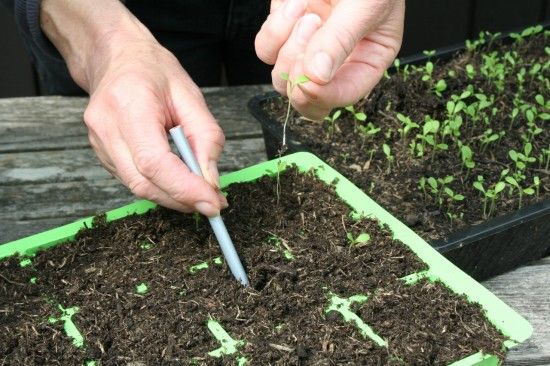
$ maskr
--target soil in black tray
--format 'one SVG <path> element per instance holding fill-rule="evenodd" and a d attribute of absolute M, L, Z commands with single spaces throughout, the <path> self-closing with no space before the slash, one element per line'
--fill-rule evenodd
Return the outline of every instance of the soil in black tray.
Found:
<path fill-rule="evenodd" d="M 92 360 L 101 365 L 210 364 L 235 364 L 237 356 L 212 357 L 207 354 L 229 343 L 216 339 L 208 327 L 221 326 L 234 341 L 240 355 L 253 364 L 347 364 L 396 365 L 405 360 L 422 360 L 417 364 L 441 364 L 482 350 L 498 355 L 503 338 L 484 318 L 482 308 L 467 303 L 439 285 L 437 293 L 423 290 L 427 284 L 403 287 L 399 278 L 427 269 L 416 255 L 377 222 L 369 219 L 353 220 L 350 215 L 350 208 L 337 198 L 332 187 L 294 169 L 280 175 L 280 198 L 276 193 L 276 179 L 265 177 L 254 183 L 234 184 L 227 189 L 230 208 L 224 212 L 224 219 L 248 271 L 252 286 L 245 289 L 232 278 L 219 256 L 219 251 L 206 220 L 196 215 L 186 215 L 159 208 L 140 216 L 132 216 L 110 223 L 99 217 L 91 229 L 82 230 L 74 241 L 36 254 L 30 265 L 21 268 L 18 257 L 0 261 L 0 361 L 10 365 L 76 365 Z M 390 348 L 381 347 L 377 342 L 363 336 L 355 324 L 344 322 L 341 312 L 327 311 L 333 295 L 343 299 L 360 294 L 375 297 L 372 306 L 369 297 L 355 298 L 349 308 L 377 326 L 381 335 L 390 341 Z M 379 289 L 391 289 L 396 296 L 391 297 L 392 304 L 408 311 L 392 313 L 407 325 L 417 318 L 419 322 L 449 317 L 449 301 L 456 305 L 459 315 L 452 313 L 447 330 L 423 328 L 411 334 L 402 334 L 403 327 L 387 327 L 387 297 L 379 300 Z M 82 335 L 84 346 L 76 347 L 64 331 L 62 313 L 59 306 L 77 311 L 71 318 Z M 380 306 L 380 317 L 371 319 L 368 310 Z M 435 356 L 427 358 L 417 348 L 422 346 Z M 413 338 L 416 348 L 407 347 Z"/>
<path fill-rule="evenodd" d="M 301 142 L 306 149 L 314 153 L 347 177 L 376 201 L 427 240 L 440 239 L 457 230 L 515 210 L 522 206 L 550 198 L 550 128 L 550 91 L 549 30 L 520 39 L 512 44 L 502 44 L 485 36 L 485 43 L 478 43 L 446 62 L 431 61 L 419 66 L 401 66 L 390 76 L 383 79 L 368 96 L 353 106 L 353 110 L 340 109 L 332 112 L 331 117 L 340 116 L 334 121 L 313 122 L 302 118 L 293 111 L 287 127 L 289 138 Z M 286 119 L 287 99 L 274 98 L 262 105 L 266 112 L 281 123 Z"/>

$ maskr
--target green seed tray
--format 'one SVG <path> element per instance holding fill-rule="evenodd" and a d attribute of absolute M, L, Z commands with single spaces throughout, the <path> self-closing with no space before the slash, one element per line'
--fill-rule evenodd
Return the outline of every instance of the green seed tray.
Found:
<path fill-rule="evenodd" d="M 279 170 L 294 163 L 301 171 L 313 170 L 320 179 L 328 184 L 335 183 L 337 195 L 359 214 L 375 218 L 386 225 L 393 233 L 395 238 L 406 244 L 428 265 L 429 269 L 421 273 L 414 273 L 403 278 L 410 284 L 427 277 L 431 280 L 439 280 L 457 294 L 465 294 L 470 301 L 479 303 L 485 310 L 488 320 L 508 338 L 502 346 L 508 349 L 530 338 L 533 329 L 527 321 L 489 291 L 446 259 L 404 224 L 390 214 L 349 181 L 315 156 L 309 153 L 300 152 L 256 165 L 222 176 L 221 181 L 222 188 L 234 183 L 253 181 L 264 175 L 274 175 Z M 37 251 L 72 240 L 77 232 L 85 226 L 90 227 L 92 222 L 92 216 L 57 228 L 4 244 L 0 246 L 0 259 L 15 255 L 22 256 L 22 264 Z M 376 334 L 354 313 L 346 310 L 352 302 L 360 302 L 369 301 L 364 295 L 355 295 L 348 298 L 332 297 L 327 305 L 327 312 L 338 308 L 344 320 L 355 323 L 360 333 L 376 342 L 379 346 L 386 346 L 386 342 Z M 215 338 L 219 340 L 223 346 L 209 353 L 210 357 L 218 357 L 224 354 L 235 354 L 236 364 L 246 364 L 246 359 L 237 351 L 243 341 L 230 342 L 231 347 L 223 347 L 231 338 L 219 323 L 212 319 L 205 319 L 208 328 Z M 156 205 L 144 199 L 126 206 L 107 212 L 107 220 L 111 221 L 133 214 L 143 214 Z M 495 356 L 478 352 L 453 363 L 452 366 L 488 365 L 498 365 L 499 361 Z M 81 345 L 82 341 L 76 325 L 71 322 L 70 314 L 64 314 L 71 309 L 62 309 L 61 320 L 65 320 L 65 330 L 75 346 Z"/>

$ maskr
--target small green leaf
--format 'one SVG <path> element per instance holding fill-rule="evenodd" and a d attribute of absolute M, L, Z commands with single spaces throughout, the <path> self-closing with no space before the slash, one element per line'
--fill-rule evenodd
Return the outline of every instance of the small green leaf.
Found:
<path fill-rule="evenodd" d="M 367 117 L 365 113 L 361 112 L 355 114 L 355 118 L 360 121 L 366 121 Z"/>
<path fill-rule="evenodd" d="M 356 243 L 367 243 L 370 239 L 370 235 L 366 233 L 360 233 L 355 240 Z"/>
<path fill-rule="evenodd" d="M 485 193 L 485 189 L 483 187 L 482 183 L 478 181 L 477 181 L 473 183 L 474 188 L 475 188 L 484 193 Z"/>
<path fill-rule="evenodd" d="M 494 190 L 495 194 L 501 192 L 505 187 L 505 183 L 503 182 L 498 182 L 495 187 Z"/>
<path fill-rule="evenodd" d="M 536 192 L 535 191 L 533 188 L 529 187 L 524 189 L 523 188 L 523 193 L 527 194 L 528 195 L 532 195 Z"/>
<path fill-rule="evenodd" d="M 288 81 L 289 79 L 289 74 L 285 72 L 281 72 L 280 74 L 280 78 L 283 80 Z"/>
<path fill-rule="evenodd" d="M 510 176 L 506 176 L 505 179 L 505 181 L 512 185 L 517 187 L 518 186 L 518 182 L 512 177 Z"/>
<path fill-rule="evenodd" d="M 299 85 L 304 83 L 310 81 L 310 80 L 307 76 L 302 74 L 303 75 L 298 76 L 294 81 L 295 85 Z"/>
<path fill-rule="evenodd" d="M 384 144 L 383 145 L 383 151 L 386 156 L 392 155 L 391 154 L 391 150 L 389 146 L 390 145 Z"/>

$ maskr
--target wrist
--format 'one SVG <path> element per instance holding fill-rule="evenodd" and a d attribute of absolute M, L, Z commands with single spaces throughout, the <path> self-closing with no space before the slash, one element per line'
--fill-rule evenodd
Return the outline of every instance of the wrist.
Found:
<path fill-rule="evenodd" d="M 59 51 L 63 57 L 75 82 L 85 90 L 90 91 L 108 67 L 109 62 L 133 44 L 156 41 L 149 31 L 117 0 L 96 0 L 92 2 L 85 0 L 42 0 L 40 15 L 40 25 L 45 34 Z"/>

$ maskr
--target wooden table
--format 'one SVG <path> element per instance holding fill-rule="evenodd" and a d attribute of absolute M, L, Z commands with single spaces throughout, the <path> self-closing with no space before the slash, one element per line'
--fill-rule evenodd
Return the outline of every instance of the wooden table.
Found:
<path fill-rule="evenodd" d="M 82 114 L 87 102 L 87 98 L 51 97 L 0 99 L 0 213 L 0 244 L 9 241 L 103 211 L 121 206 L 135 199 L 130 192 L 102 168 L 89 146 L 86 129 L 82 121 Z M 535 329 L 533 337 L 509 353 L 505 365 L 550 365 L 550 257 L 487 281 L 483 284 L 530 321 Z M 221 173 L 231 171 L 266 160 L 261 129 L 246 109 L 246 103 L 253 96 L 272 89 L 266 85 L 228 88 L 206 88 L 204 92 L 207 102 L 226 134 L 226 147 L 219 165 Z"/>

